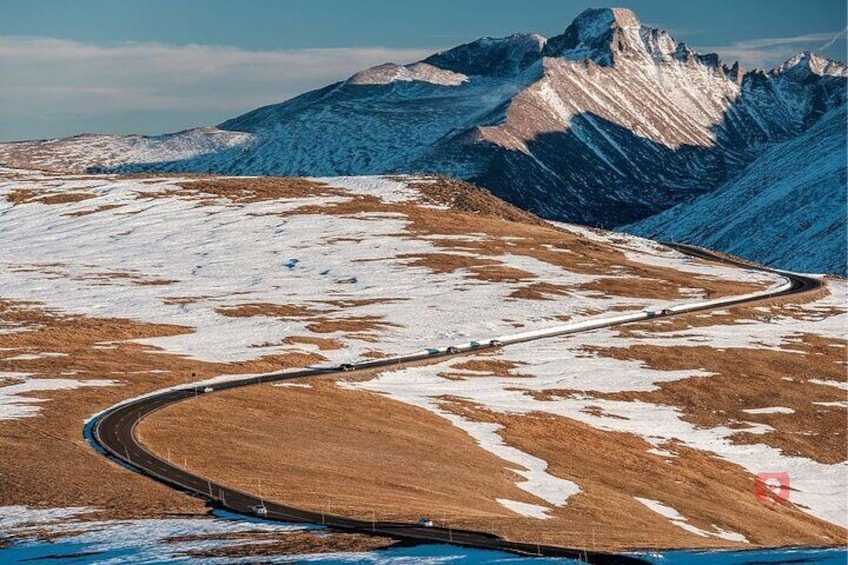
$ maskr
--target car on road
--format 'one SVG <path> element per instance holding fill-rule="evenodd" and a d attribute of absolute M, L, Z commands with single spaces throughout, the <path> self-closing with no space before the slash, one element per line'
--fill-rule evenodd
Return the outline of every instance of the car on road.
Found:
<path fill-rule="evenodd" d="M 267 516 L 268 512 L 267 507 L 263 504 L 259 504 L 261 505 L 256 505 L 251 507 L 251 510 L 256 514 L 260 516 Z"/>
<path fill-rule="evenodd" d="M 644 313 L 646 314 L 648 318 L 652 318 L 657 316 L 657 312 L 652 310 L 646 310 Z"/>
<path fill-rule="evenodd" d="M 495 348 L 503 347 L 504 343 L 502 341 L 495 339 L 493 339 L 489 341 L 489 346 Z"/>
<path fill-rule="evenodd" d="M 418 526 L 427 527 L 434 527 L 434 523 L 431 519 L 424 517 L 423 517 L 418 520 L 417 524 Z"/>
<path fill-rule="evenodd" d="M 673 314 L 673 311 L 669 309 L 664 309 L 660 311 L 661 315 L 665 316 Z"/>
<path fill-rule="evenodd" d="M 203 388 L 203 392 L 205 393 L 209 393 L 214 391 L 214 388 L 210 386 L 207 386 Z"/>
<path fill-rule="evenodd" d="M 338 366 L 338 369 L 345 372 L 353 371 L 355 367 L 354 366 L 353 364 L 347 363 L 343 363 Z"/>
<path fill-rule="evenodd" d="M 446 352 L 451 355 L 460 353 L 460 351 L 458 347 L 454 346 L 451 346 L 447 347 Z"/>

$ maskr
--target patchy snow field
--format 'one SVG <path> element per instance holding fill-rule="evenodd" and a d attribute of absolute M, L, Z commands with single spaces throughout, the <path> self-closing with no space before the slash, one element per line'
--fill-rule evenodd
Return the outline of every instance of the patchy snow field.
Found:
<path fill-rule="evenodd" d="M 343 332 L 321 333 L 344 344 L 343 350 L 321 352 L 332 360 L 351 360 L 376 347 L 384 354 L 398 354 L 447 343 L 514 332 L 517 322 L 524 332 L 555 325 L 558 315 L 587 319 L 612 308 L 639 309 L 653 304 L 645 299 L 626 298 L 577 289 L 554 300 L 514 300 L 509 296 L 527 283 L 480 281 L 462 272 L 437 273 L 411 264 L 407 256 L 443 252 L 445 248 L 406 231 L 410 221 L 401 214 L 296 214 L 299 207 L 337 204 L 366 193 L 391 203 L 414 200 L 416 193 L 403 182 L 376 177 L 318 179 L 351 195 L 279 199 L 235 204 L 224 198 L 202 200 L 178 192 L 180 179 L 115 180 L 108 178 L 46 176 L 33 173 L 22 178 L 0 178 L 0 236 L 5 244 L 0 262 L 0 284 L 5 300 L 36 301 L 63 313 L 189 326 L 195 333 L 149 340 L 165 351 L 206 361 L 231 362 L 310 348 L 282 343 L 287 337 L 310 334 L 306 321 L 265 316 L 235 317 L 221 312 L 247 303 L 310 307 L 333 321 L 353 316 L 378 320 L 382 325 L 371 337 Z M 520 253 L 520 244 L 514 253 L 499 258 L 504 267 L 519 269 L 549 283 L 575 287 L 602 277 L 573 272 Z M 721 267 L 693 267 L 690 259 L 671 251 L 658 256 L 642 253 L 635 259 L 728 280 L 778 284 L 780 278 Z M 82 193 L 90 196 L 77 202 L 46 204 L 39 201 L 38 193 Z M 15 203 L 8 200 L 14 191 L 32 191 L 29 201 Z M 355 305 L 333 310 L 326 301 L 357 301 Z M 471 255 L 456 241 L 455 255 Z M 685 298 L 661 306 L 686 303 Z"/>
<path fill-rule="evenodd" d="M 97 379 L 78 380 L 74 379 L 56 379 L 34 378 L 27 374 L 0 372 L 0 421 L 35 416 L 39 411 L 38 403 L 45 401 L 39 398 L 28 396 L 28 393 L 35 393 L 51 391 L 68 390 L 86 387 L 99 386 L 107 386 L 115 384 L 113 380 Z"/>
<path fill-rule="evenodd" d="M 707 346 L 715 349 L 744 348 L 755 350 L 792 351 L 804 333 L 844 341 L 846 324 L 845 281 L 829 281 L 830 295 L 806 304 L 786 306 L 784 311 L 762 319 L 744 320 L 728 326 L 724 320 L 679 331 L 628 330 L 628 338 L 615 328 L 508 346 L 485 358 L 515 366 L 515 376 L 497 376 L 458 368 L 467 358 L 449 359 L 433 365 L 389 371 L 370 381 L 345 383 L 350 388 L 375 391 L 442 415 L 474 437 L 480 445 L 513 464 L 520 475 L 533 475 L 535 488 L 520 486 L 551 506 L 566 504 L 569 497 L 580 490 L 580 485 L 549 475 L 538 461 L 523 461 L 517 454 L 505 452 L 499 433 L 499 424 L 483 424 L 445 410 L 442 400 L 454 397 L 502 414 L 546 413 L 575 420 L 603 430 L 636 434 L 653 446 L 649 452 L 667 456 L 673 465 L 674 452 L 665 447 L 668 441 L 714 454 L 754 474 L 784 471 L 792 477 L 792 502 L 807 513 L 840 526 L 848 526 L 848 464 L 825 464 L 803 457 L 786 455 L 779 449 L 760 443 L 738 444 L 731 437 L 743 431 L 759 435 L 771 430 L 767 424 L 737 421 L 735 426 L 702 427 L 685 420 L 678 407 L 630 400 L 612 400 L 596 397 L 607 393 L 651 391 L 664 382 L 712 376 L 705 370 L 655 370 L 636 360 L 619 360 L 592 352 L 592 347 L 628 347 L 647 344 L 662 347 Z M 792 415 L 795 410 L 785 407 L 764 406 L 743 411 L 751 415 Z M 826 387 L 843 388 L 844 383 L 811 378 L 808 382 Z M 717 528 L 707 534 L 733 540 L 740 535 Z M 535 392 L 553 391 L 554 395 L 542 398 Z M 525 515 L 545 516 L 537 508 Z M 844 407 L 839 401 L 820 405 Z M 698 314 L 707 319 L 714 314 Z M 521 508 L 510 507 L 521 514 Z"/>
<path fill-rule="evenodd" d="M 676 275 L 678 298 L 659 300 L 599 291 L 595 284 L 638 282 L 617 266 L 593 270 L 575 258 L 574 271 L 525 252 L 521 238 L 497 237 L 508 251 L 484 255 L 476 245 L 496 237 L 486 233 L 427 233 L 402 206 L 433 210 L 436 204 L 423 204 L 415 183 L 432 181 L 418 178 L 348 177 L 314 179 L 316 194 L 237 199 L 190 189 L 196 179 L 83 177 L 0 170 L 0 235 L 5 245 L 0 261 L 0 300 L 38 303 L 56 313 L 189 327 L 193 333 L 140 340 L 163 351 L 201 361 L 228 363 L 296 352 L 320 353 L 329 363 L 353 362 L 369 356 L 398 354 L 544 330 L 649 309 L 679 309 L 708 299 L 704 281 L 733 281 L 776 290 L 786 283 L 783 277 L 758 271 L 704 263 L 636 237 L 561 225 L 572 237 L 602 244 L 633 264 Z M 486 357 L 515 364 L 521 376 L 492 376 L 454 367 L 467 359 L 451 359 L 428 366 L 386 372 L 371 381 L 345 383 L 433 411 L 468 433 L 484 448 L 506 461 L 520 478 L 516 483 L 538 503 L 498 500 L 515 514 L 543 519 L 582 490 L 580 483 L 551 474 L 548 461 L 506 444 L 499 424 L 475 421 L 444 408 L 443 398 L 454 397 L 502 414 L 546 413 L 582 422 L 598 429 L 633 434 L 647 439 L 653 453 L 675 458 L 668 441 L 715 454 L 753 473 L 787 468 L 793 475 L 793 502 L 810 514 L 838 524 L 845 524 L 846 466 L 823 464 L 761 444 L 739 445 L 729 439 L 740 427 L 700 427 L 683 419 L 677 407 L 645 402 L 595 398 L 595 393 L 652 392 L 660 383 L 712 376 L 704 369 L 656 370 L 639 361 L 608 358 L 586 349 L 595 346 L 661 345 L 784 350 L 806 334 L 842 339 L 845 325 L 844 282 L 829 297 L 795 308 L 792 316 L 707 325 L 669 332 L 634 331 L 625 336 L 612 329 L 509 346 Z M 0 383 L 0 419 L 29 416 L 38 408 L 25 392 L 113 384 L 105 380 L 38 380 L 12 375 Z M 497 276 L 480 278 L 472 267 L 440 269 L 415 261 L 444 255 L 464 261 L 483 261 Z M 515 295 L 537 281 L 552 285 L 558 292 L 549 299 L 518 299 Z M 741 542 L 744 536 L 715 525 L 700 534 Z M 788 410 L 774 405 L 752 408 L 751 416 L 785 416 Z M 387 206 L 383 211 L 353 206 L 361 198 L 375 199 Z M 770 430 L 766 424 L 750 422 L 742 429 L 758 435 Z M 671 523 L 697 530 L 676 511 Z M 542 393 L 565 390 L 581 393 L 546 396 Z M 232 313 L 252 308 L 250 316 Z M 445 373 L 474 378 L 444 378 Z"/>

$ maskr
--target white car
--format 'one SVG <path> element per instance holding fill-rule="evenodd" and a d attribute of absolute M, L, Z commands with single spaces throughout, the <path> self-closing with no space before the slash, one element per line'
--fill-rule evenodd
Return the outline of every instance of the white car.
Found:
<path fill-rule="evenodd" d="M 214 388 L 210 386 L 206 386 L 203 390 L 204 393 L 210 393 L 214 391 Z"/>
<path fill-rule="evenodd" d="M 262 516 L 267 516 L 268 512 L 267 507 L 263 504 L 259 505 L 258 505 L 251 507 L 252 509 L 257 515 Z"/>

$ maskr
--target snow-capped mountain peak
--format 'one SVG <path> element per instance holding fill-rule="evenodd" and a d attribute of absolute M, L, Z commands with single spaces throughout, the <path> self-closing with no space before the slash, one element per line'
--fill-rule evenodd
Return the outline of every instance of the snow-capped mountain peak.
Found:
<path fill-rule="evenodd" d="M 598 65 L 608 67 L 625 60 L 652 63 L 668 63 L 674 61 L 701 64 L 715 69 L 724 68 L 720 59 L 715 53 L 705 54 L 698 53 L 682 42 L 678 43 L 667 31 L 642 25 L 632 10 L 621 8 L 586 9 L 569 25 L 563 33 L 548 40 L 544 53 L 547 57 L 561 57 L 576 61 L 592 61 Z"/>
<path fill-rule="evenodd" d="M 612 66 L 618 54 L 634 54 L 645 55 L 646 47 L 641 34 L 642 26 L 635 14 L 631 10 L 620 8 L 600 8 L 586 10 L 576 17 L 561 35 L 551 38 L 547 43 L 544 55 L 552 57 L 563 57 L 578 61 L 591 60 L 601 66 Z M 669 45 L 666 34 L 655 46 L 664 51 Z"/>
<path fill-rule="evenodd" d="M 848 69 L 843 62 L 828 59 L 812 52 L 800 52 L 781 65 L 772 70 L 771 74 L 778 75 L 789 73 L 810 73 L 822 76 L 827 76 L 848 77 Z"/>

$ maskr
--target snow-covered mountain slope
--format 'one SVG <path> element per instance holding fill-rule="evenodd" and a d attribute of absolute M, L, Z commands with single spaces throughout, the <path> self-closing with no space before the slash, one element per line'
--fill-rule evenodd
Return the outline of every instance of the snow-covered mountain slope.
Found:
<path fill-rule="evenodd" d="M 484 38 L 408 65 L 388 64 L 365 70 L 349 79 L 278 104 L 261 108 L 220 124 L 218 131 L 197 130 L 156 138 L 91 137 L 28 144 L 0 144 L 0 162 L 27 167 L 52 166 L 61 160 L 77 170 L 204 172 L 243 175 L 334 175 L 439 172 L 481 184 L 500 197 L 547 218 L 611 227 L 634 222 L 731 182 L 769 146 L 802 136 L 826 112 L 845 105 L 847 72 L 844 64 L 803 53 L 770 71 L 743 72 L 737 65 L 727 66 L 714 54 L 699 54 L 664 31 L 645 26 L 627 9 L 589 9 L 579 15 L 560 35 L 549 39 L 533 34 L 519 34 L 501 39 Z"/>
<path fill-rule="evenodd" d="M 247 146 L 254 136 L 247 133 L 221 130 L 213 127 L 205 127 L 157 136 L 131 136 L 84 134 L 68 138 L 0 144 L 0 161 L 56 171 L 95 171 L 101 168 L 113 168 L 125 166 L 141 167 L 167 160 L 189 160 L 204 155 L 213 154 L 232 147 Z"/>
<path fill-rule="evenodd" d="M 743 174 L 715 191 L 625 228 L 634 233 L 658 239 L 686 241 L 745 256 L 763 263 L 797 271 L 846 274 L 846 158 L 845 135 L 846 111 L 843 107 L 827 114 L 803 135 L 770 148 L 745 170 Z"/>
<path fill-rule="evenodd" d="M 585 223 L 613 226 L 644 217 L 728 182 L 757 155 L 763 146 L 794 137 L 810 126 L 823 111 L 845 103 L 845 67 L 811 55 L 797 58 L 768 73 L 757 71 L 743 75 L 737 65 L 729 69 L 714 56 L 697 54 L 662 31 L 639 26 L 631 12 L 602 10 L 585 12 L 560 37 L 549 40 L 546 47 L 541 78 L 511 100 L 502 123 L 476 129 L 471 147 L 487 165 L 478 181 L 510 201 L 547 217 L 563 217 Z"/>

